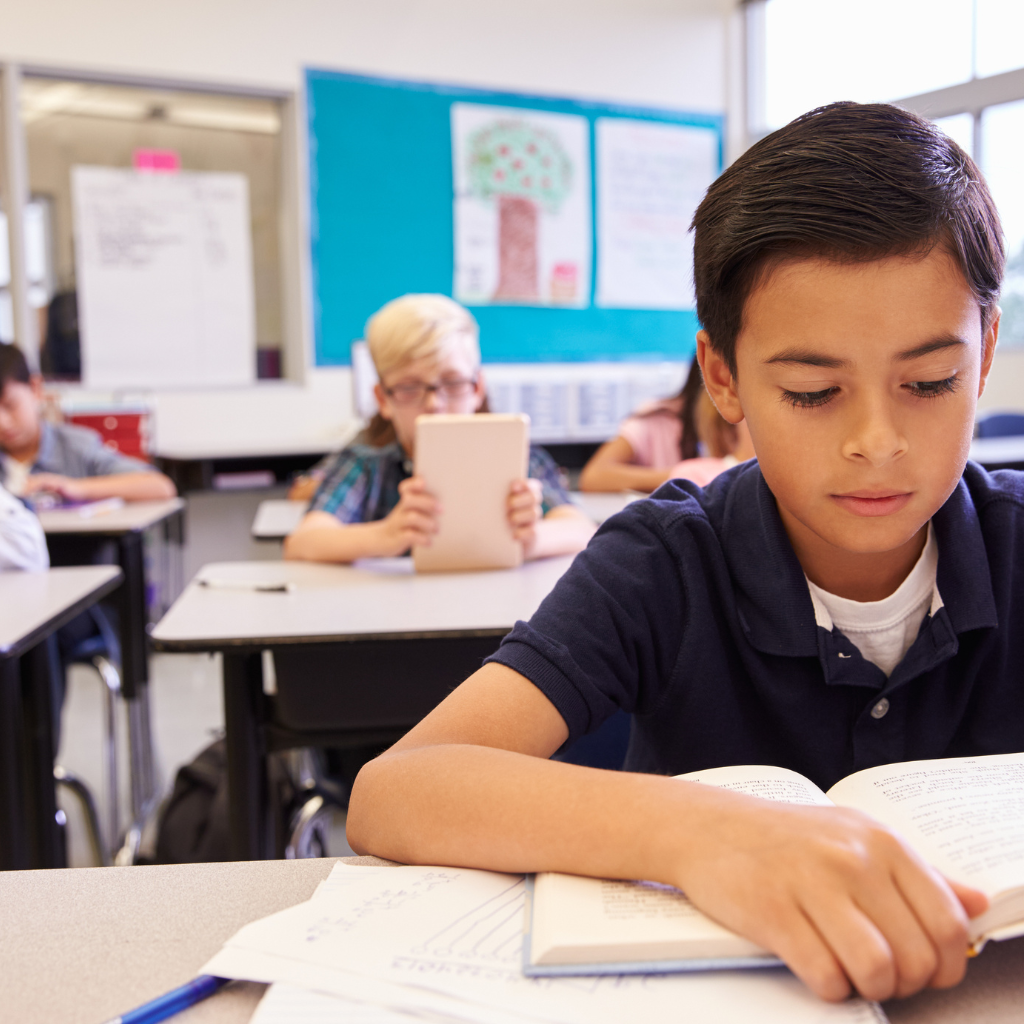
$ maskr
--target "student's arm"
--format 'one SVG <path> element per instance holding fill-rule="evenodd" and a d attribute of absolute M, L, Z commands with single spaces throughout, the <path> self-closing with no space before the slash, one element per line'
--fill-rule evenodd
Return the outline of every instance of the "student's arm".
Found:
<path fill-rule="evenodd" d="M 581 472 L 579 480 L 579 487 L 581 491 L 611 492 L 630 490 L 649 492 L 656 489 L 670 477 L 670 467 L 647 467 L 633 464 L 634 453 L 629 441 L 620 435 L 603 444 L 593 455 Z"/>
<path fill-rule="evenodd" d="M 437 528 L 438 503 L 426 490 L 425 482 L 420 477 L 413 477 L 399 483 L 400 501 L 387 517 L 376 522 L 345 524 L 340 522 L 333 514 L 318 510 L 307 513 L 298 526 L 284 541 L 284 555 L 285 559 L 343 563 L 366 557 L 384 557 L 402 555 L 414 545 L 428 545 Z"/>
<path fill-rule="evenodd" d="M 812 989 L 826 999 L 842 1000 L 852 985 L 867 998 L 879 999 L 957 983 L 963 977 L 967 942 L 967 914 L 981 913 L 986 902 L 981 893 L 946 883 L 895 835 L 864 815 L 844 809 L 777 804 L 719 789 L 657 776 L 592 769 L 546 760 L 569 736 L 559 710 L 529 680 L 507 666 L 491 662 L 473 675 L 391 749 L 364 767 L 355 781 L 348 814 L 348 839 L 354 849 L 407 863 L 459 865 L 511 872 L 555 870 L 601 877 L 650 880 L 678 886 L 709 915 L 781 956 Z"/>
<path fill-rule="evenodd" d="M 551 509 L 546 515 L 542 514 L 541 484 L 539 480 L 516 481 L 511 488 L 508 501 L 508 513 L 514 536 L 523 542 L 524 556 L 527 560 L 562 554 L 576 553 L 584 548 L 596 530 L 596 526 L 582 511 L 571 504 L 560 504 Z"/>
<path fill-rule="evenodd" d="M 144 471 L 75 478 L 51 473 L 31 474 L 28 478 L 24 490 L 25 495 L 41 491 L 55 492 L 70 500 L 96 500 L 113 497 L 118 497 L 128 500 L 161 500 L 175 497 L 177 493 L 174 483 L 164 474 L 153 471 Z"/>

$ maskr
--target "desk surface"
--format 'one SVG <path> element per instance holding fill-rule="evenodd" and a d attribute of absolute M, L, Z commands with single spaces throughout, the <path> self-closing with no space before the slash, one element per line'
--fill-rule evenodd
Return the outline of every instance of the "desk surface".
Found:
<path fill-rule="evenodd" d="M 0 606 L 3 610 L 0 620 L 0 657 L 16 656 L 33 646 L 42 638 L 69 620 L 91 602 L 114 589 L 122 578 L 122 571 L 116 566 L 60 567 L 37 573 L 20 572 L 0 573 Z"/>
<path fill-rule="evenodd" d="M 215 563 L 204 566 L 153 631 L 153 640 L 165 650 L 200 650 L 258 643 L 272 645 L 359 639 L 394 639 L 407 637 L 504 634 L 520 619 L 529 618 L 571 563 L 571 555 L 530 562 L 517 569 L 482 572 L 415 574 L 410 558 L 368 559 L 346 567 L 297 562 L 257 562 Z M 296 589 L 289 593 L 204 587 L 196 583 L 200 578 L 238 585 L 293 583 Z"/>
<path fill-rule="evenodd" d="M 0 873 L 0 944 L 4 968 L 0 975 L 0 1003 L 5 1021 L 53 1020 L 71 1024 L 98 1024 L 188 981 L 234 932 L 244 924 L 308 899 L 336 863 L 335 859 L 121 868 L 94 868 Z M 885 1006 L 893 1024 L 1017 1024 L 1024 1001 L 1024 938 L 991 945 L 970 965 L 967 978 L 957 989 L 926 993 Z M 178 1024 L 239 1024 L 249 1020 L 265 986 L 249 983 L 232 986 L 173 1019 Z M 350 858 L 349 863 L 383 863 L 370 858 Z"/>
<path fill-rule="evenodd" d="M 1024 437 L 1019 436 L 981 438 L 973 440 L 970 450 L 970 458 L 983 465 L 1003 465 L 1015 463 L 1024 463 Z"/>
<path fill-rule="evenodd" d="M 163 521 L 184 507 L 185 501 L 178 497 L 167 500 L 127 502 L 122 507 L 92 516 L 84 516 L 74 509 L 53 510 L 41 512 L 39 518 L 46 534 L 91 534 L 113 536 L 144 530 Z"/>

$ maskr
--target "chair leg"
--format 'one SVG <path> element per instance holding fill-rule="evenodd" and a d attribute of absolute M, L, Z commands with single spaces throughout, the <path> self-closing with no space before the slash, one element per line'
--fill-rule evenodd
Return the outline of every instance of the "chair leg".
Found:
<path fill-rule="evenodd" d="M 293 815 L 290 825 L 290 835 L 285 851 L 285 859 L 303 859 L 329 856 L 328 841 L 332 808 L 321 794 L 312 793 Z"/>
<path fill-rule="evenodd" d="M 105 687 L 105 735 L 104 739 L 106 778 L 106 790 L 109 802 L 107 828 L 109 849 L 114 850 L 117 846 L 120 835 L 118 753 L 117 734 L 117 704 L 121 689 L 120 675 L 113 663 L 103 656 L 96 656 L 91 660 Z"/>
<path fill-rule="evenodd" d="M 156 806 L 157 790 L 148 697 L 148 684 L 140 683 L 135 698 L 127 702 L 129 749 L 131 768 L 131 790 L 132 820 L 126 832 L 124 842 L 115 856 L 115 864 L 120 865 L 132 865 L 136 859 L 146 821 Z"/>
<path fill-rule="evenodd" d="M 86 829 L 93 854 L 98 865 L 105 866 L 110 863 L 101 835 L 98 814 L 95 801 L 90 790 L 82 781 L 59 765 L 54 765 L 54 782 L 69 791 L 78 801 L 85 817 Z"/>

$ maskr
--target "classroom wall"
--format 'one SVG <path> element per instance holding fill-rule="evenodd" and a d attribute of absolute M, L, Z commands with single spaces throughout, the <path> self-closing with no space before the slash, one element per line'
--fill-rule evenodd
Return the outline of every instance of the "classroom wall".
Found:
<path fill-rule="evenodd" d="M 722 113 L 738 91 L 737 63 L 727 53 L 736 44 L 734 0 L 522 0 L 514 5 L 491 0 L 194 0 L 156 4 L 125 0 L 0 0 L 0 58 L 32 65 L 297 93 L 305 65 L 497 88 Z M 195 392 L 187 402 L 171 397 L 158 401 L 156 430 L 161 446 L 182 442 L 207 429 L 262 437 L 274 422 L 281 431 L 296 429 L 292 413 L 305 388 L 281 384 L 271 388 L 262 385 L 232 399 L 229 423 L 222 414 L 223 393 Z M 303 432 L 330 432 L 352 415 L 348 374 L 309 369 L 304 387 L 323 377 L 323 388 L 337 388 L 337 404 L 320 401 L 324 389 L 318 386 L 310 410 L 332 409 L 329 421 L 303 416 Z M 295 157 L 303 177 L 303 148 L 295 145 Z M 303 266 L 302 288 L 308 303 L 308 268 Z M 303 332 L 310 351 L 308 305 Z"/>

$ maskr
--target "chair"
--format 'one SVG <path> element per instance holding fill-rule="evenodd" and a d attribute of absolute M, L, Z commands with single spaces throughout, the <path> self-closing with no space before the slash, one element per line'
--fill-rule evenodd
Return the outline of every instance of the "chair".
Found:
<path fill-rule="evenodd" d="M 58 764 L 54 769 L 54 781 L 76 798 L 82 808 L 90 843 L 100 865 L 110 865 L 120 835 L 118 750 L 117 737 L 117 710 L 121 689 L 120 674 L 116 665 L 121 660 L 117 636 L 108 618 L 100 608 L 94 606 L 86 614 L 91 618 L 96 631 L 78 642 L 64 655 L 65 666 L 73 664 L 87 665 L 96 671 L 104 688 L 104 737 L 103 741 L 105 789 L 108 797 L 106 837 L 101 832 L 95 799 L 85 783 Z"/>
<path fill-rule="evenodd" d="M 1013 436 L 1024 436 L 1024 413 L 991 413 L 979 419 L 976 424 L 975 433 L 976 438 L 989 438 Z"/>
<path fill-rule="evenodd" d="M 284 835 L 277 838 L 276 854 L 290 859 L 324 855 L 332 810 L 347 807 L 351 778 L 330 779 L 313 747 L 352 752 L 382 750 L 401 737 L 481 665 L 483 659 L 498 649 L 500 636 L 416 638 L 399 642 L 359 640 L 337 645 L 281 648 L 273 651 L 277 693 L 264 699 L 261 747 L 264 776 L 269 752 L 295 752 L 290 761 L 298 792 Z M 324 679 L 336 680 L 336 686 L 324 687 Z"/>

